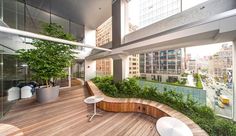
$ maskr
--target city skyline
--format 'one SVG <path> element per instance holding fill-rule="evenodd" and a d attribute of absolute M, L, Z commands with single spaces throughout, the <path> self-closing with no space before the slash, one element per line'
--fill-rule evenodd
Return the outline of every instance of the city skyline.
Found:
<path fill-rule="evenodd" d="M 224 43 L 211 44 L 207 45 L 200 45 L 191 47 L 187 47 L 186 50 L 186 54 L 191 54 L 191 59 L 197 59 L 201 58 L 205 56 L 211 56 L 218 52 L 221 48 L 223 46 L 221 45 L 226 43 L 228 44 L 232 44 L 232 42 L 226 42 Z"/>

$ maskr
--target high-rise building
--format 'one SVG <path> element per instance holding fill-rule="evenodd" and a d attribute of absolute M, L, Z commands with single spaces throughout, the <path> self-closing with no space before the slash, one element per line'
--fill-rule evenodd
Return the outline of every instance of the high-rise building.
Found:
<path fill-rule="evenodd" d="M 112 18 L 110 18 L 107 20 L 96 29 L 96 44 L 97 46 L 101 46 L 106 44 L 112 41 Z M 96 61 L 96 69 L 97 75 L 112 75 L 113 73 L 113 62 L 111 58 L 107 58 L 105 59 L 101 59 Z M 129 77 L 139 76 L 139 55 L 137 54 L 135 55 L 130 55 L 129 58 Z M 137 27 L 133 25 L 129 24 L 129 31 L 131 32 L 137 29 Z"/>
<path fill-rule="evenodd" d="M 193 73 L 197 73 L 197 61 L 194 59 L 190 59 L 188 62 L 187 66 L 189 66 L 187 68 L 189 72 Z"/>
<path fill-rule="evenodd" d="M 179 76 L 182 71 L 183 67 L 182 53 L 182 49 L 177 49 L 173 50 L 166 50 L 153 52 L 142 54 L 140 54 L 140 76 L 144 78 L 155 80 L 157 80 L 161 82 L 165 82 L 166 80 L 170 80 L 169 81 L 178 79 Z M 181 0 L 149 0 L 139 0 L 140 8 L 139 25 L 140 27 L 144 27 L 153 23 L 161 20 L 178 13 L 181 12 Z"/>
<path fill-rule="evenodd" d="M 140 21 L 139 25 L 140 27 L 144 27 L 148 25 L 161 20 L 178 13 L 181 12 L 181 0 L 141 0 L 139 1 L 140 6 L 139 17 Z"/>
<path fill-rule="evenodd" d="M 152 52 L 147 53 L 143 54 L 140 54 L 140 75 L 143 79 L 144 78 L 151 80 L 156 80 L 160 82 L 173 81 L 177 80 L 179 77 L 182 71 L 182 55 L 183 49 L 177 49 L 173 50 L 168 50 Z"/>
<path fill-rule="evenodd" d="M 227 77 L 227 73 L 228 69 L 232 69 L 232 44 L 226 43 L 227 44 L 223 44 L 221 49 L 220 50 L 220 51 L 215 54 L 210 58 L 209 67 L 209 74 L 210 74 L 214 77 L 221 79 L 225 78 Z"/>
<path fill-rule="evenodd" d="M 96 46 L 101 46 L 106 44 L 112 41 L 112 18 L 110 18 L 107 20 L 96 29 Z M 96 60 L 96 69 L 97 75 L 112 75 L 113 73 L 113 62 L 111 58 L 108 58 L 104 59 Z"/>

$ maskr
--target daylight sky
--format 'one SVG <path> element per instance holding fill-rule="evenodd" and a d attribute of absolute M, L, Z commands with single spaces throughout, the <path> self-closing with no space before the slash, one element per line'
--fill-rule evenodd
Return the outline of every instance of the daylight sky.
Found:
<path fill-rule="evenodd" d="M 192 59 L 197 59 L 201 58 L 205 56 L 211 56 L 213 55 L 221 49 L 223 43 L 220 43 L 216 44 L 205 45 L 190 47 L 186 48 L 186 52 L 187 54 L 191 54 Z"/>
<path fill-rule="evenodd" d="M 207 56 L 215 54 L 216 52 L 220 50 L 222 44 L 212 44 L 210 45 L 198 46 L 186 48 L 187 53 L 190 53 L 192 55 L 192 59 L 195 59 L 203 57 L 203 56 Z M 139 24 L 139 0 L 131 0 L 129 4 L 129 18 L 131 23 L 137 25 Z M 182 0 L 183 5 L 182 5 L 183 10 L 185 10 L 195 6 L 208 0 Z"/>

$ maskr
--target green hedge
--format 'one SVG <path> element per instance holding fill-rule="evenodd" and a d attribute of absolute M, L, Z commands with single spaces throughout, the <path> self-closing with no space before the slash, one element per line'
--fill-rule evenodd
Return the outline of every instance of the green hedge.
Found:
<path fill-rule="evenodd" d="M 112 77 L 97 77 L 91 80 L 97 85 L 99 89 L 103 91 L 103 93 L 109 96 L 119 98 L 141 98 L 155 101 L 166 104 L 175 109 L 181 112 L 186 115 L 190 118 L 202 128 L 211 136 L 236 136 L 236 126 L 232 121 L 221 118 L 216 116 L 212 109 L 206 106 L 201 106 L 190 97 L 189 95 L 187 99 L 183 99 L 183 94 L 177 93 L 174 91 L 167 91 L 162 93 L 157 90 L 156 88 L 152 87 L 147 87 L 141 88 L 136 81 L 136 79 L 131 78 L 121 81 L 123 82 L 115 83 L 113 82 Z"/>
<path fill-rule="evenodd" d="M 200 74 L 196 74 L 198 73 L 194 74 L 194 78 L 196 81 L 196 88 L 202 89 L 203 87 L 201 80 L 201 78 Z"/>
<path fill-rule="evenodd" d="M 187 87 L 192 88 L 196 88 L 196 87 L 184 85 L 186 84 L 186 81 L 184 81 L 181 83 L 176 82 L 176 83 L 163 82 L 159 82 L 154 80 L 140 79 L 137 80 L 152 82 L 162 84 L 171 85 L 176 86 Z M 201 89 L 203 88 L 199 88 L 197 89 Z M 185 82 L 185 83 L 184 84 L 184 82 Z"/>

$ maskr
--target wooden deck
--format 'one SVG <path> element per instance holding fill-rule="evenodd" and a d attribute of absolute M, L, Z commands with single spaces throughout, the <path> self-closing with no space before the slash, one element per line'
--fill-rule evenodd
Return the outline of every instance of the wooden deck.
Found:
<path fill-rule="evenodd" d="M 77 86 L 71 88 L 60 91 L 60 98 L 55 102 L 50 103 L 46 104 L 40 104 L 34 101 L 35 99 L 22 100 L 17 103 L 12 109 L 4 118 L 0 123 L 4 123 L 13 125 L 21 129 L 26 136 L 50 136 L 54 135 L 59 136 L 86 136 L 84 135 L 93 136 L 112 136 L 132 136 L 158 136 L 155 126 L 156 119 L 141 113 L 115 113 L 111 112 L 99 111 L 104 115 L 101 117 L 95 117 L 92 122 L 88 122 L 87 114 L 92 111 L 92 105 L 86 105 L 83 101 L 85 97 L 89 96 L 86 88 Z"/>

